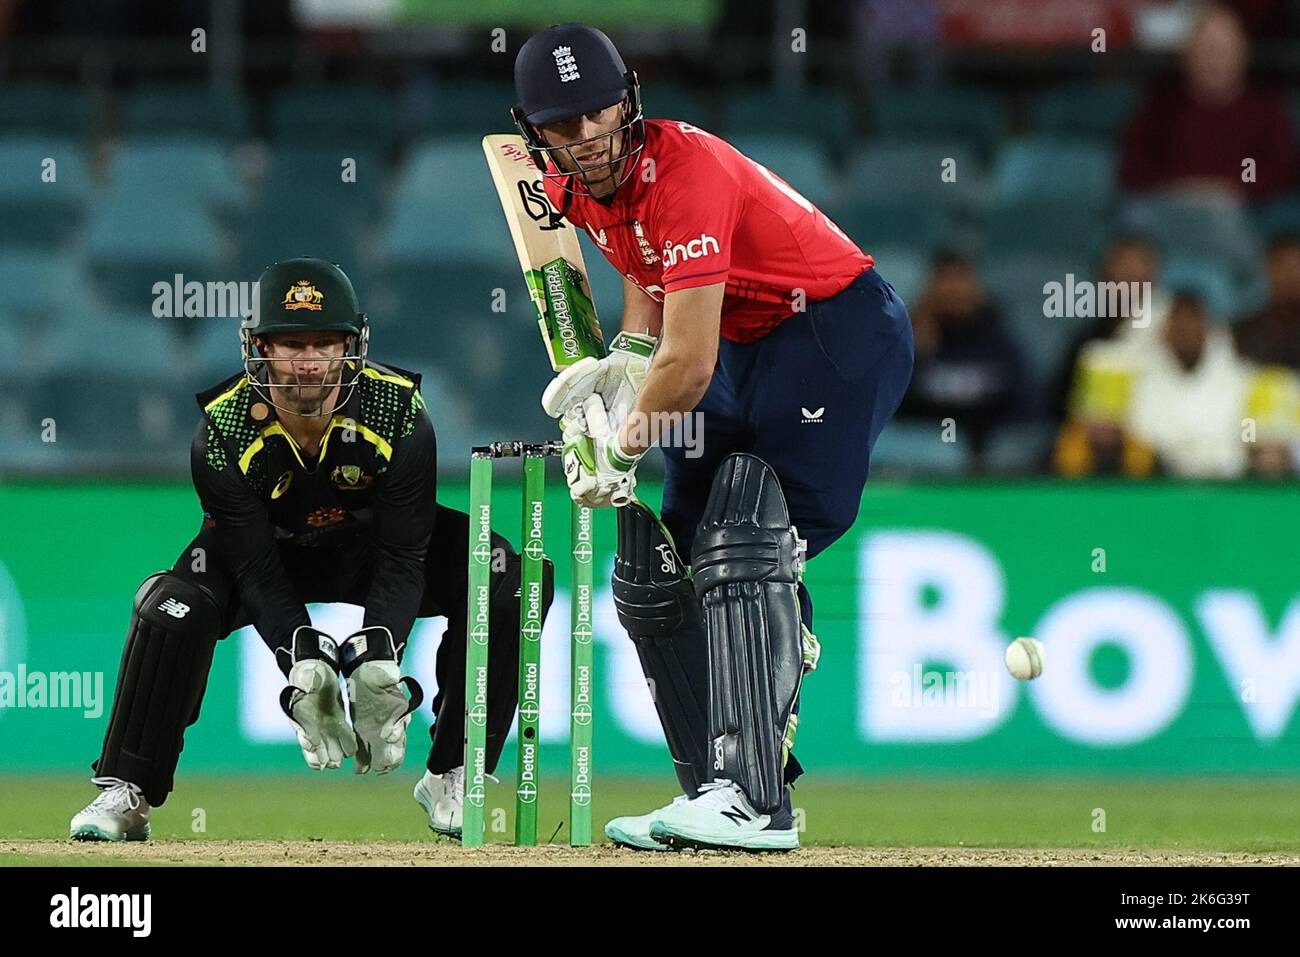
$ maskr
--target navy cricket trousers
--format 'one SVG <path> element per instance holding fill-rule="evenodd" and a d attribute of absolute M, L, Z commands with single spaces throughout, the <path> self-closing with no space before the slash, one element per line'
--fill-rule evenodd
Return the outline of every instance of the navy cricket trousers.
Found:
<path fill-rule="evenodd" d="M 664 444 L 665 470 L 662 517 L 686 562 L 718 464 L 729 454 L 746 451 L 769 463 L 781 482 L 793 525 L 807 542 L 810 559 L 834 542 L 853 524 L 868 475 L 872 446 L 900 403 L 911 378 L 914 354 L 911 326 L 905 303 L 874 268 L 866 270 L 836 296 L 810 304 L 756 343 L 742 344 L 723 339 L 711 385 L 694 412 L 700 415 L 692 449 L 685 448 L 676 429 Z M 812 608 L 805 587 L 799 590 L 805 625 L 812 629 Z"/>

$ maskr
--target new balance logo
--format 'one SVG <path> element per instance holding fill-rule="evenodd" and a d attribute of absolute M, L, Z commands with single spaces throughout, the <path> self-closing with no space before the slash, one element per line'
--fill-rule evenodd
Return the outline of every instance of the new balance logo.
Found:
<path fill-rule="evenodd" d="M 190 606 L 175 599 L 168 597 L 163 603 L 159 605 L 157 610 L 164 612 L 170 616 L 177 619 L 182 619 L 187 615 L 190 610 Z"/>
<path fill-rule="evenodd" d="M 729 810 L 725 810 L 720 812 L 722 816 L 739 825 L 749 822 L 753 819 L 740 808 L 734 805 Z"/>

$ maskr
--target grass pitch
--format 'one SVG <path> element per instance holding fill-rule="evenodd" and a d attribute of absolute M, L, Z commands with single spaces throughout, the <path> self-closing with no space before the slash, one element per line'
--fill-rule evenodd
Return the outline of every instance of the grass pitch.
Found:
<path fill-rule="evenodd" d="M 66 840 L 68 819 L 95 795 L 92 786 L 77 777 L 0 777 L 0 864 L 523 864 L 1119 864 L 1300 863 L 1300 780 L 1184 779 L 1138 781 L 1103 778 L 936 779 L 820 778 L 799 784 L 794 801 L 804 850 L 793 855 L 695 854 L 637 854 L 602 845 L 589 849 L 504 847 L 513 840 L 513 793 L 507 780 L 489 790 L 488 848 L 474 851 L 432 834 L 411 795 L 414 772 L 383 778 L 312 772 L 283 776 L 210 777 L 182 775 L 176 792 L 153 816 L 153 839 L 146 844 L 74 845 Z M 597 777 L 594 816 L 598 837 L 605 820 L 620 813 L 643 813 L 673 797 L 673 782 L 660 779 Z M 543 782 L 538 829 L 540 842 L 567 843 L 567 781 L 549 778 Z"/>

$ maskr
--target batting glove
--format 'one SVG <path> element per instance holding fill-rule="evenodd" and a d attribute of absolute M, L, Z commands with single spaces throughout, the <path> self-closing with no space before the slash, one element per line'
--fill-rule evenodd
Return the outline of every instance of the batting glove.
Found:
<path fill-rule="evenodd" d="M 570 409 L 562 419 L 563 435 L 562 459 L 571 497 L 575 501 L 590 508 L 620 507 L 633 500 L 635 485 L 635 467 L 641 456 L 629 457 L 618 449 L 599 395 L 591 395 L 581 404 Z"/>
<path fill-rule="evenodd" d="M 587 357 L 561 370 L 544 391 L 542 398 L 543 409 L 553 418 L 560 418 L 594 394 L 601 396 L 611 429 L 617 430 L 631 412 L 647 375 L 657 342 L 656 338 L 645 334 L 621 332 L 615 338 L 606 357 L 599 359 Z"/>

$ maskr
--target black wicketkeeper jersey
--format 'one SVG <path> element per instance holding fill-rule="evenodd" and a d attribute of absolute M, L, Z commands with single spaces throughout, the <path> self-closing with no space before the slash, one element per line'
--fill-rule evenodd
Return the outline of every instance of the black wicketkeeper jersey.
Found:
<path fill-rule="evenodd" d="M 424 589 L 424 563 L 436 512 L 436 440 L 419 388 L 419 374 L 368 363 L 348 401 L 330 420 L 316 458 L 306 456 L 242 373 L 196 396 L 205 414 L 191 445 L 191 470 L 204 515 L 224 562 L 236 578 L 241 599 L 263 639 L 274 649 L 288 645 L 294 628 L 309 621 L 303 598 L 294 591 L 282 562 L 280 546 L 336 550 L 342 556 L 374 555 L 374 564 L 365 609 L 365 626 L 388 626 L 397 642 L 405 641 L 416 616 Z"/>

